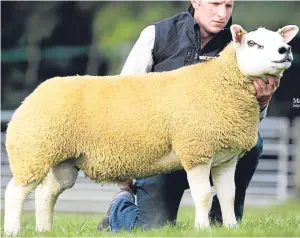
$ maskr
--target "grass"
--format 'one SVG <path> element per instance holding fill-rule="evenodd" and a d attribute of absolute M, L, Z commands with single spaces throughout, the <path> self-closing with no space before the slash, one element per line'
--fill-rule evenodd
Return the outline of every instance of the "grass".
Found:
<path fill-rule="evenodd" d="M 165 237 L 170 236 L 174 237 L 201 236 L 215 236 L 213 237 L 222 236 L 236 237 L 247 236 L 258 237 L 262 236 L 267 237 L 274 236 L 278 237 L 282 236 L 286 237 L 289 236 L 300 237 L 300 201 L 291 201 L 282 204 L 265 207 L 256 207 L 250 206 L 246 207 L 243 221 L 238 228 L 232 229 L 228 229 L 219 226 L 215 226 L 210 229 L 198 231 L 194 230 L 193 226 L 194 220 L 194 207 L 181 207 L 178 216 L 178 224 L 175 226 L 166 226 L 160 229 L 143 231 L 138 229 L 130 233 L 124 231 L 117 234 L 109 232 L 100 232 L 96 231 L 97 224 L 104 214 L 68 213 L 62 213 L 56 212 L 54 216 L 54 229 L 50 232 L 36 233 L 34 229 L 35 223 L 34 213 L 30 212 L 25 212 L 22 221 L 22 230 L 19 236 L 26 237 L 56 237 L 54 236 L 65 237 L 84 237 L 107 236 L 112 237 L 116 236 L 147 237 L 154 236 Z M 1 211 L 1 236 L 3 236 L 3 211 Z"/>

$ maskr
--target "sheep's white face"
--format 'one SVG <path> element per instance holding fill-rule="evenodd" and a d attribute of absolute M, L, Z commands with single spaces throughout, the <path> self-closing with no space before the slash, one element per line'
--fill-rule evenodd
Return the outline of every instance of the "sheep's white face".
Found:
<path fill-rule="evenodd" d="M 264 75 L 269 74 L 277 76 L 282 76 L 283 71 L 289 68 L 293 59 L 291 48 L 287 43 L 291 41 L 295 36 L 299 29 L 297 26 L 291 25 L 283 27 L 276 32 L 268 30 L 264 28 L 260 28 L 255 31 L 247 33 L 240 25 L 232 25 L 230 29 L 233 38 L 233 42 L 237 57 L 238 64 L 241 72 L 247 76 L 260 77 L 264 77 Z"/>

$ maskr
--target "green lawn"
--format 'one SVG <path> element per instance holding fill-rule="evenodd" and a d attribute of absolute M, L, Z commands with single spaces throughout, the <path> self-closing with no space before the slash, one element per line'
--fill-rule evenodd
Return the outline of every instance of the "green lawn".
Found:
<path fill-rule="evenodd" d="M 32 212 L 25 212 L 22 222 L 22 231 L 19 236 L 28 236 L 32 237 L 41 236 L 43 237 L 48 236 L 74 236 L 78 237 L 99 236 L 158 236 L 175 236 L 179 237 L 196 236 L 227 236 L 231 237 L 236 236 L 251 236 L 255 237 L 264 236 L 296 236 L 300 236 L 300 201 L 292 201 L 283 204 L 266 207 L 246 207 L 245 214 L 243 221 L 238 228 L 230 229 L 219 227 L 213 227 L 207 230 L 195 231 L 193 227 L 194 219 L 194 207 L 182 207 L 179 212 L 178 223 L 175 227 L 167 226 L 161 229 L 145 231 L 137 230 L 132 233 L 123 232 L 118 234 L 107 232 L 97 232 L 96 227 L 103 214 L 96 214 L 60 213 L 56 212 L 54 218 L 54 229 L 50 232 L 38 233 L 34 232 L 35 220 Z M 3 210 L 1 217 L 1 236 L 3 236 Z"/>

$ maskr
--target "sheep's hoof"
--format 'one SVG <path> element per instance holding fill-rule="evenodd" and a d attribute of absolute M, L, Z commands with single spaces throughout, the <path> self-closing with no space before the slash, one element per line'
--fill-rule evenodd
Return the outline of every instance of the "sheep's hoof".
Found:
<path fill-rule="evenodd" d="M 51 228 L 44 228 L 36 227 L 35 231 L 36 229 L 36 232 L 40 232 L 38 233 L 43 232 L 47 232 L 51 231 Z"/>
<path fill-rule="evenodd" d="M 195 229 L 199 230 L 202 229 L 206 229 L 210 228 L 210 226 L 209 221 L 202 221 L 200 222 L 195 222 Z"/>
<path fill-rule="evenodd" d="M 5 230 L 4 232 L 6 237 L 17 236 L 19 232 L 19 230 Z"/>
<path fill-rule="evenodd" d="M 229 223 L 224 223 L 224 226 L 228 228 L 237 228 L 238 227 L 238 223 L 236 222 L 227 222 Z"/>

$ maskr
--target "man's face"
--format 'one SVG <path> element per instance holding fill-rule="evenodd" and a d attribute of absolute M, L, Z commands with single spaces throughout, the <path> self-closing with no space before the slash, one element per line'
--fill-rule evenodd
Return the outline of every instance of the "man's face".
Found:
<path fill-rule="evenodd" d="M 222 30 L 225 27 L 229 20 L 232 14 L 233 8 L 233 4 L 234 4 L 233 0 L 192 0 L 192 3 L 195 10 L 195 19 L 202 29 L 209 33 L 213 33 L 215 34 Z"/>

